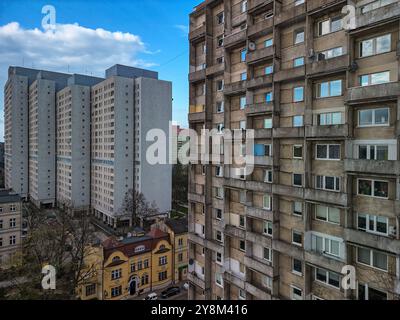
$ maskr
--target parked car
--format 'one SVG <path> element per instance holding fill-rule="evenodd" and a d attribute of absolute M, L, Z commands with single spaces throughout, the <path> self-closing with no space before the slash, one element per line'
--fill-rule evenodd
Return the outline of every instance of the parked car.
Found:
<path fill-rule="evenodd" d="M 189 290 L 189 285 L 187 282 L 183 284 L 183 288 L 186 290 Z"/>
<path fill-rule="evenodd" d="M 151 293 L 147 295 L 144 299 L 145 300 L 158 300 L 158 297 L 157 293 Z"/>
<path fill-rule="evenodd" d="M 178 287 L 171 287 L 167 289 L 161 293 L 162 298 L 166 299 L 167 298 L 174 296 L 180 293 L 180 288 Z"/>

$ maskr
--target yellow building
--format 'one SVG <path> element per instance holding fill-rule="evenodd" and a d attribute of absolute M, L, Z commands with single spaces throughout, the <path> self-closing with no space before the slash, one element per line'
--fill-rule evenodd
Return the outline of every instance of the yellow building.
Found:
<path fill-rule="evenodd" d="M 188 222 L 187 217 L 179 219 L 166 219 L 165 221 L 161 221 L 153 226 L 157 228 L 166 232 L 170 235 L 170 240 L 173 245 L 173 255 L 172 259 L 173 263 L 172 269 L 174 270 L 173 279 L 173 283 L 177 283 L 187 280 L 188 262 Z"/>
<path fill-rule="evenodd" d="M 88 277 L 78 290 L 79 297 L 83 300 L 93 299 L 108 300 L 114 300 L 127 299 L 136 295 L 155 290 L 161 289 L 169 286 L 172 282 L 172 256 L 173 254 L 169 234 L 158 229 L 154 229 L 144 236 L 138 237 L 129 237 L 119 241 L 114 238 L 110 238 L 105 241 L 99 246 L 99 250 L 94 250 L 93 255 L 88 255 L 86 259 L 86 266 L 93 269 L 93 262 L 96 262 L 99 267 L 92 277 Z"/>

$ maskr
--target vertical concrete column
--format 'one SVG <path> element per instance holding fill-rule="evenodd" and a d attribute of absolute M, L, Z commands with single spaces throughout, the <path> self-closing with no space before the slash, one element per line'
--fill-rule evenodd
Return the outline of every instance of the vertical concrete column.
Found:
<path fill-rule="evenodd" d="M 212 255 L 213 253 L 211 249 L 205 248 L 205 296 L 205 300 L 211 300 L 212 288 L 212 284 L 214 276 L 214 274 L 212 270 Z"/>
<path fill-rule="evenodd" d="M 310 266 L 306 264 L 304 264 L 304 296 L 305 300 L 311 300 L 311 290 L 312 276 L 313 268 Z"/>
<path fill-rule="evenodd" d="M 304 188 L 309 188 L 311 189 L 313 187 L 312 180 L 313 179 L 312 174 L 312 166 L 313 146 L 312 141 L 304 139 L 304 165 L 305 181 Z"/>
<path fill-rule="evenodd" d="M 308 202 L 304 202 L 304 206 L 303 210 L 304 212 L 303 216 L 304 226 L 305 233 L 311 230 L 313 228 L 311 228 L 313 212 L 314 207 L 312 203 Z"/>

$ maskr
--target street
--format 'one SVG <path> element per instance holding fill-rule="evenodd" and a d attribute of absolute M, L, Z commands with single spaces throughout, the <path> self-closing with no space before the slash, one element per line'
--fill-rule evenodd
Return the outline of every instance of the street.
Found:
<path fill-rule="evenodd" d="M 160 301 L 164 301 L 183 300 L 187 300 L 188 298 L 188 291 L 183 288 L 183 284 L 179 285 L 178 283 L 176 286 L 179 286 L 181 290 L 182 291 L 178 294 L 167 299 L 162 299 L 161 296 L 161 292 L 162 292 L 168 288 L 166 288 L 162 289 L 148 292 L 139 296 L 132 297 L 125 299 L 128 300 L 142 300 L 146 297 L 151 293 L 153 292 L 157 293 L 159 302 Z M 175 285 L 170 285 L 173 286 Z"/>

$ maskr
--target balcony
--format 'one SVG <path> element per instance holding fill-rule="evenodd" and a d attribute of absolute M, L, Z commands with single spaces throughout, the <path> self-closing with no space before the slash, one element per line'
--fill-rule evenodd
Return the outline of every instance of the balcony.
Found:
<path fill-rule="evenodd" d="M 305 261 L 306 263 L 311 265 L 320 267 L 329 270 L 333 271 L 340 274 L 342 270 L 342 269 L 345 265 L 345 263 L 338 260 L 334 258 L 331 258 L 326 255 L 323 255 L 315 252 L 309 251 L 305 251 Z"/>
<path fill-rule="evenodd" d="M 224 47 L 227 49 L 234 48 L 234 47 L 246 42 L 246 33 L 247 29 L 245 29 L 238 32 L 228 35 L 224 38 Z"/>
<path fill-rule="evenodd" d="M 283 254 L 297 259 L 302 260 L 304 259 L 304 251 L 302 247 L 298 247 L 294 245 L 278 240 L 275 240 L 274 242 L 273 240 L 272 246 L 273 250 L 278 251 L 278 252 Z"/>
<path fill-rule="evenodd" d="M 247 207 L 245 208 L 246 216 L 257 219 L 264 220 L 273 221 L 273 213 L 272 211 L 268 211 L 260 208 L 252 207 Z"/>
<path fill-rule="evenodd" d="M 189 40 L 193 42 L 197 42 L 201 40 L 205 37 L 206 28 L 206 24 L 204 22 L 202 25 L 194 28 L 189 34 Z"/>
<path fill-rule="evenodd" d="M 269 46 L 269 47 L 258 49 L 252 52 L 249 51 L 246 56 L 246 62 L 249 64 L 253 64 L 264 60 L 270 58 L 270 59 L 273 57 L 274 53 L 274 46 Z"/>
<path fill-rule="evenodd" d="M 272 86 L 273 77 L 272 74 L 270 75 L 266 75 L 251 79 L 247 81 L 247 88 L 250 89 L 256 89 L 268 86 Z"/>
<path fill-rule="evenodd" d="M 389 238 L 384 236 L 377 235 L 361 231 L 352 229 L 344 229 L 344 240 L 349 243 L 352 243 L 375 248 L 379 250 L 392 252 L 397 255 L 400 254 L 400 241 L 393 238 Z"/>
<path fill-rule="evenodd" d="M 232 272 L 230 271 L 226 271 L 225 274 L 225 280 L 230 283 L 233 284 L 238 287 L 244 290 L 245 288 L 245 281 L 241 279 L 236 275 Z"/>
<path fill-rule="evenodd" d="M 246 282 L 245 285 L 245 290 L 253 296 L 257 298 L 259 300 L 271 300 L 271 295 L 268 293 L 257 287 L 251 283 L 250 282 Z"/>
<path fill-rule="evenodd" d="M 257 38 L 261 36 L 265 35 L 271 32 L 273 27 L 273 19 L 271 16 L 271 18 L 260 21 L 255 24 L 248 27 L 248 37 L 251 38 Z"/>
<path fill-rule="evenodd" d="M 305 76 L 305 66 L 301 66 L 299 67 L 282 70 L 279 71 L 274 74 L 274 81 L 277 82 L 282 82 L 299 78 L 304 78 Z"/>
<path fill-rule="evenodd" d="M 195 272 L 191 273 L 187 273 L 187 277 L 188 281 L 189 281 L 193 284 L 202 289 L 205 290 L 205 281 L 197 276 Z"/>
<path fill-rule="evenodd" d="M 196 122 L 205 122 L 206 120 L 206 113 L 204 112 L 198 112 L 194 113 L 189 113 L 188 118 L 189 122 L 193 123 Z"/>
<path fill-rule="evenodd" d="M 334 6 L 342 3 L 346 3 L 346 1 L 344 0 L 307 0 L 307 12 L 312 14 L 326 9 L 326 8 Z"/>
<path fill-rule="evenodd" d="M 254 129 L 254 139 L 268 139 L 272 137 L 272 129 L 267 129 L 261 128 L 263 129 Z"/>
<path fill-rule="evenodd" d="M 246 231 L 237 227 L 230 225 L 226 225 L 225 232 L 225 234 L 231 237 L 245 239 L 246 237 Z"/>
<path fill-rule="evenodd" d="M 195 193 L 190 193 L 189 191 L 188 196 L 188 201 L 190 202 L 205 203 L 205 195 L 203 195 Z"/>
<path fill-rule="evenodd" d="M 272 184 L 268 184 L 264 182 L 256 181 L 246 181 L 246 189 L 253 191 L 260 192 L 272 192 Z"/>
<path fill-rule="evenodd" d="M 309 138 L 314 138 L 321 137 L 319 138 L 347 137 L 349 136 L 349 132 L 348 125 L 344 124 L 342 125 L 338 125 L 310 126 L 306 127 L 306 137 Z"/>
<path fill-rule="evenodd" d="M 274 275 L 273 271 L 273 267 L 272 267 L 266 263 L 268 262 L 263 262 L 258 259 L 251 257 L 245 256 L 244 258 L 244 262 L 245 266 L 262 274 L 266 275 L 270 277 L 273 277 Z"/>
<path fill-rule="evenodd" d="M 303 198 L 304 196 L 304 188 L 300 188 L 286 185 L 274 184 L 273 183 L 272 190 L 273 194 L 281 195 L 286 196 L 290 195 L 291 196 L 298 198 Z"/>
<path fill-rule="evenodd" d="M 216 64 L 210 67 L 207 67 L 206 72 L 206 76 L 221 74 L 224 72 L 225 67 L 224 63 L 218 63 L 220 64 Z"/>
<path fill-rule="evenodd" d="M 344 160 L 344 167 L 346 172 L 363 173 L 367 173 L 365 172 L 371 173 L 389 175 L 400 175 L 400 161 L 385 161 L 369 160 L 349 159 Z"/>
<path fill-rule="evenodd" d="M 347 70 L 348 68 L 348 62 L 349 57 L 347 54 L 341 56 L 329 59 L 318 61 L 313 62 L 309 64 L 307 64 L 307 73 L 311 76 L 317 76 L 326 75 L 339 72 L 343 72 Z"/>
<path fill-rule="evenodd" d="M 232 178 L 225 178 L 224 181 L 224 186 L 228 188 L 239 189 L 246 189 L 246 181 L 244 180 Z"/>
<path fill-rule="evenodd" d="M 265 247 L 271 248 L 272 246 L 272 238 L 268 237 L 258 233 L 248 231 L 247 230 L 245 239 L 250 242 L 258 244 Z"/>
<path fill-rule="evenodd" d="M 250 13 L 254 13 L 253 12 L 261 9 L 267 5 L 272 4 L 273 1 L 271 0 L 249 0 L 248 8 L 248 12 Z"/>
<path fill-rule="evenodd" d="M 276 15 L 275 19 L 275 23 L 276 25 L 283 24 L 287 24 L 292 23 L 299 20 L 303 17 L 305 16 L 306 10 L 306 4 L 304 3 L 300 5 L 296 6 L 295 7 L 294 2 L 288 6 L 282 7 L 282 11 L 278 14 Z"/>
<path fill-rule="evenodd" d="M 400 87 L 399 82 L 392 82 L 388 83 L 366 86 L 349 88 L 347 91 L 347 95 L 346 100 L 348 104 L 352 104 L 378 101 L 391 100 L 396 99 L 400 94 Z"/>
<path fill-rule="evenodd" d="M 189 82 L 192 83 L 193 83 L 205 80 L 206 75 L 206 71 L 207 70 L 204 69 L 200 70 L 189 73 Z"/>
<path fill-rule="evenodd" d="M 334 204 L 346 207 L 348 206 L 348 197 L 346 193 L 344 193 L 329 191 L 313 189 L 306 189 L 305 192 L 305 199 L 312 201 L 318 202 L 322 202 Z"/>
<path fill-rule="evenodd" d="M 274 128 L 273 131 L 273 137 L 276 138 L 299 138 L 304 137 L 304 127 L 281 127 L 277 128 Z"/>
<path fill-rule="evenodd" d="M 236 81 L 238 82 L 228 83 L 230 84 L 225 84 L 224 89 L 224 94 L 227 95 L 234 95 L 238 94 L 243 93 L 246 91 L 247 83 L 247 81 Z"/>
<path fill-rule="evenodd" d="M 265 156 L 254 156 L 254 163 L 255 165 L 266 166 L 272 166 L 273 164 L 273 157 Z"/>
<path fill-rule="evenodd" d="M 273 103 L 259 103 L 255 104 L 250 104 L 246 106 L 245 112 L 247 116 L 253 116 L 259 114 L 271 113 L 273 110 Z"/>
<path fill-rule="evenodd" d="M 205 244 L 206 240 L 200 236 L 194 233 L 189 233 L 188 236 L 189 241 L 197 244 L 203 247 L 205 246 Z"/>
<path fill-rule="evenodd" d="M 373 24 L 378 23 L 382 21 L 385 21 L 398 18 L 400 14 L 400 7 L 398 1 L 393 3 L 379 8 L 371 11 L 364 14 L 357 12 L 356 17 L 356 23 L 358 29 L 364 26 Z"/>

